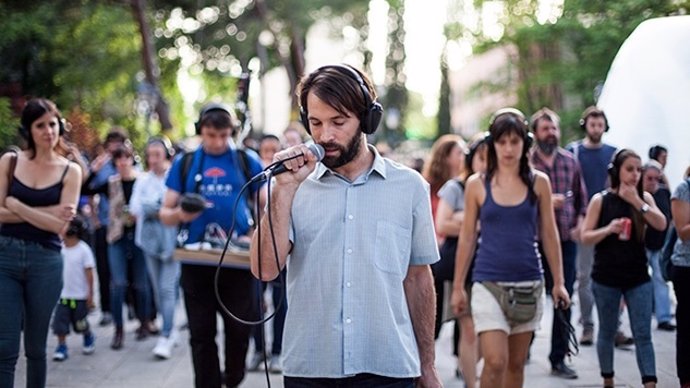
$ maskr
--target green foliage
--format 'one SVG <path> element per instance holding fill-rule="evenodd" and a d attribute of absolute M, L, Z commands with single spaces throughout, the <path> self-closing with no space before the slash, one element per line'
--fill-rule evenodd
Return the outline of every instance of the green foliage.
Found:
<path fill-rule="evenodd" d="M 499 41 L 495 42 L 485 36 L 477 35 L 478 42 L 474 52 L 479 52 L 498 45 L 513 45 L 519 53 L 519 58 L 515 64 L 519 80 L 507 79 L 505 86 L 517 84 L 518 105 L 528 113 L 533 112 L 543 106 L 548 106 L 558 111 L 562 118 L 563 140 L 582 136 L 577 129 L 577 122 L 581 112 L 587 106 L 595 103 L 596 89 L 603 84 L 611 64 L 621 44 L 640 23 L 646 19 L 677 14 L 685 14 L 690 7 L 690 0 L 625 0 L 604 2 L 597 0 L 570 0 L 564 2 L 563 14 L 554 24 L 539 24 L 535 16 L 538 0 L 507 0 L 503 21 L 505 33 Z M 485 1 L 476 1 L 480 7 Z M 500 80 L 493 86 L 500 86 Z"/>
<path fill-rule="evenodd" d="M 11 109 L 9 98 L 0 98 L 0 150 L 4 150 L 10 145 L 17 144 L 17 128 L 19 125 L 19 119 L 14 116 Z"/>

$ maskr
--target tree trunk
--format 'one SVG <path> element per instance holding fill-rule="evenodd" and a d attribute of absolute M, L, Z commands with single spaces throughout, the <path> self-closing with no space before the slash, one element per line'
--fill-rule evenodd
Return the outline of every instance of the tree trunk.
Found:
<path fill-rule="evenodd" d="M 157 66 L 154 47 L 152 42 L 151 35 L 147 19 L 145 14 L 146 4 L 145 0 L 132 0 L 131 5 L 134 16 L 139 26 L 142 42 L 142 56 L 146 80 L 153 88 L 157 94 L 157 99 L 155 108 L 161 127 L 161 132 L 167 132 L 173 128 L 170 118 L 169 107 L 162 94 L 158 85 L 158 74 L 159 70 Z"/>

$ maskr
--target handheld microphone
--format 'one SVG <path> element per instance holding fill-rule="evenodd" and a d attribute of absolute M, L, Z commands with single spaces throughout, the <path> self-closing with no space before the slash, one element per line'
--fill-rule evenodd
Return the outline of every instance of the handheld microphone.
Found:
<path fill-rule="evenodd" d="M 273 168 L 268 168 L 252 178 L 251 181 L 254 182 L 258 182 L 266 180 L 271 176 L 274 176 L 289 171 L 284 164 L 285 160 L 280 160 Z M 308 145 L 308 149 L 316 156 L 317 162 L 321 161 L 325 155 L 325 150 L 321 145 L 314 143 Z M 293 157 L 293 158 L 305 155 L 302 153 Z"/>

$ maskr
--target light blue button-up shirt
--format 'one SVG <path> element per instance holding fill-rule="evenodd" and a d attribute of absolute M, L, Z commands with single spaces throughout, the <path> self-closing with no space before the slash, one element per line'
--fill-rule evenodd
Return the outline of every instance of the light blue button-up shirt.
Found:
<path fill-rule="evenodd" d="M 294 246 L 288 261 L 288 307 L 283 344 L 284 375 L 295 377 L 339 378 L 364 373 L 400 378 L 420 376 L 419 354 L 403 285 L 409 266 L 430 264 L 439 260 L 430 206 L 429 186 L 418 173 L 393 161 L 383 158 L 370 146 L 376 154 L 372 168 L 353 182 L 319 164 L 315 170 L 300 186 L 293 201 L 290 239 Z"/>

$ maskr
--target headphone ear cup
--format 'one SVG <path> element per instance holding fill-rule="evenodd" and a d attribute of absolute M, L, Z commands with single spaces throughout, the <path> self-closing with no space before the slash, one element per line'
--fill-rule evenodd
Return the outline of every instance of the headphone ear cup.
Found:
<path fill-rule="evenodd" d="M 531 132 L 527 132 L 524 139 L 524 144 L 525 150 L 527 153 L 534 143 L 534 136 Z"/>
<path fill-rule="evenodd" d="M 615 165 L 613 164 L 615 163 L 609 163 L 607 167 L 607 171 L 610 177 L 613 177 L 617 175 L 617 170 Z"/>
<path fill-rule="evenodd" d="M 65 120 L 61 118 L 58 119 L 59 127 L 59 135 L 62 136 L 65 134 Z"/>
<path fill-rule="evenodd" d="M 373 134 L 378 127 L 382 118 L 383 112 L 383 108 L 381 104 L 377 102 L 373 102 L 370 106 L 367 112 L 366 116 L 363 121 L 365 125 L 362 125 L 362 129 L 365 134 Z"/>
<path fill-rule="evenodd" d="M 307 133 L 311 136 L 311 132 L 307 113 L 303 107 L 300 107 L 299 116 L 300 114 L 300 120 Z"/>

